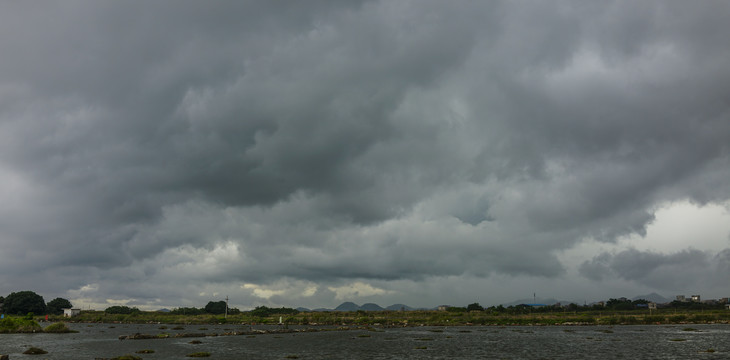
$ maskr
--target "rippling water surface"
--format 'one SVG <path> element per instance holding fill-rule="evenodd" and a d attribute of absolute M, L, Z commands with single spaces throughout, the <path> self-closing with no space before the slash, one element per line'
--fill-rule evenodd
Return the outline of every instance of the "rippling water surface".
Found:
<path fill-rule="evenodd" d="M 730 359 L 730 325 L 613 326 L 489 327 L 428 327 L 381 329 L 376 331 L 358 330 L 279 334 L 265 334 L 253 336 L 226 336 L 195 338 L 178 338 L 118 341 L 119 335 L 170 333 L 222 333 L 228 331 L 246 331 L 250 327 L 241 325 L 187 325 L 182 329 L 174 330 L 175 325 L 165 325 L 168 329 L 160 329 L 164 325 L 96 324 L 68 324 L 80 333 L 72 334 L 0 334 L 0 354 L 10 354 L 10 359 L 82 359 L 109 358 L 147 349 L 155 350 L 153 354 L 137 354 L 144 359 L 189 359 L 185 355 L 196 352 L 210 352 L 210 359 L 467 359 L 475 358 L 500 359 Z M 22 355 L 23 351 L 30 346 L 38 347 L 50 352 L 45 355 Z M 201 344 L 191 344 L 191 340 L 200 340 Z"/>

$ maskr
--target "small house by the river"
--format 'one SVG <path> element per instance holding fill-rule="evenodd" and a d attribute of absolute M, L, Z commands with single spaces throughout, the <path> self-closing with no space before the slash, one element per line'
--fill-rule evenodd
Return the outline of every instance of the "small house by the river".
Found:
<path fill-rule="evenodd" d="M 79 309 L 63 309 L 64 313 L 64 317 L 73 317 L 79 315 L 81 310 Z"/>

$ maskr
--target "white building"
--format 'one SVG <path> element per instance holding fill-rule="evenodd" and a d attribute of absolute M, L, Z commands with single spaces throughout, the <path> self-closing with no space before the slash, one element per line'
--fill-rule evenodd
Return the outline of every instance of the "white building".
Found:
<path fill-rule="evenodd" d="M 81 309 L 63 309 L 64 313 L 64 317 L 72 317 L 80 314 Z"/>

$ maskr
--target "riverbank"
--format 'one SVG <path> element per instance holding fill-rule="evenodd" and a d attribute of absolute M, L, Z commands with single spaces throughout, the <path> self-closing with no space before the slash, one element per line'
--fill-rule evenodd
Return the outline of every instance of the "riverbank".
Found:
<path fill-rule="evenodd" d="M 501 326 L 518 325 L 534 325 L 538 326 L 557 325 L 642 325 L 665 324 L 730 324 L 730 311 L 724 310 L 703 311 L 673 310 L 659 311 L 639 311 L 553 312 L 514 314 L 498 314 L 481 311 L 467 312 L 429 311 L 409 311 L 301 312 L 297 314 L 272 314 L 268 316 L 252 316 L 247 313 L 226 316 L 216 315 L 176 315 L 160 312 L 140 312 L 132 314 L 109 314 L 99 311 L 84 311 L 78 316 L 69 319 L 54 315 L 48 320 L 53 321 L 81 322 L 85 323 L 176 324 L 184 325 L 189 324 L 243 324 L 252 325 L 256 324 L 269 325 L 279 324 L 280 319 L 283 324 L 292 325 L 364 326 L 387 327 L 497 325 Z M 40 316 L 36 320 L 44 320 Z"/>
<path fill-rule="evenodd" d="M 23 317 L 6 317 L 0 320 L 0 334 L 19 333 L 70 333 L 75 332 L 67 327 L 66 323 L 60 322 L 55 322 L 43 328 L 36 320 Z"/>

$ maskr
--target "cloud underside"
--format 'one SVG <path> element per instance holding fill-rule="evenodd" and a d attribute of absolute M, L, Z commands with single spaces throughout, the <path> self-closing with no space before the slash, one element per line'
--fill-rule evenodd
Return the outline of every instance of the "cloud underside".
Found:
<path fill-rule="evenodd" d="M 724 36 L 730 9 L 721 2 L 558 3 L 467 2 L 459 6 L 435 2 L 247 3 L 210 5 L 184 1 L 174 3 L 63 3 L 39 7 L 20 2 L 0 4 L 0 177 L 1 285 L 22 286 L 27 272 L 65 274 L 52 286 L 82 296 L 113 290 L 88 284 L 146 282 L 177 297 L 173 284 L 238 284 L 252 298 L 277 299 L 276 283 L 304 296 L 344 298 L 345 294 L 385 295 L 389 290 L 368 284 L 455 277 L 524 276 L 559 279 L 568 271 L 557 254 L 587 240 L 610 244 L 625 236 L 644 235 L 658 208 L 682 200 L 698 206 L 730 201 L 730 38 Z M 594 281 L 610 276 L 673 289 L 683 280 L 666 275 L 675 270 L 727 267 L 727 254 L 688 250 L 672 254 L 626 249 L 585 260 L 579 271 Z"/>

